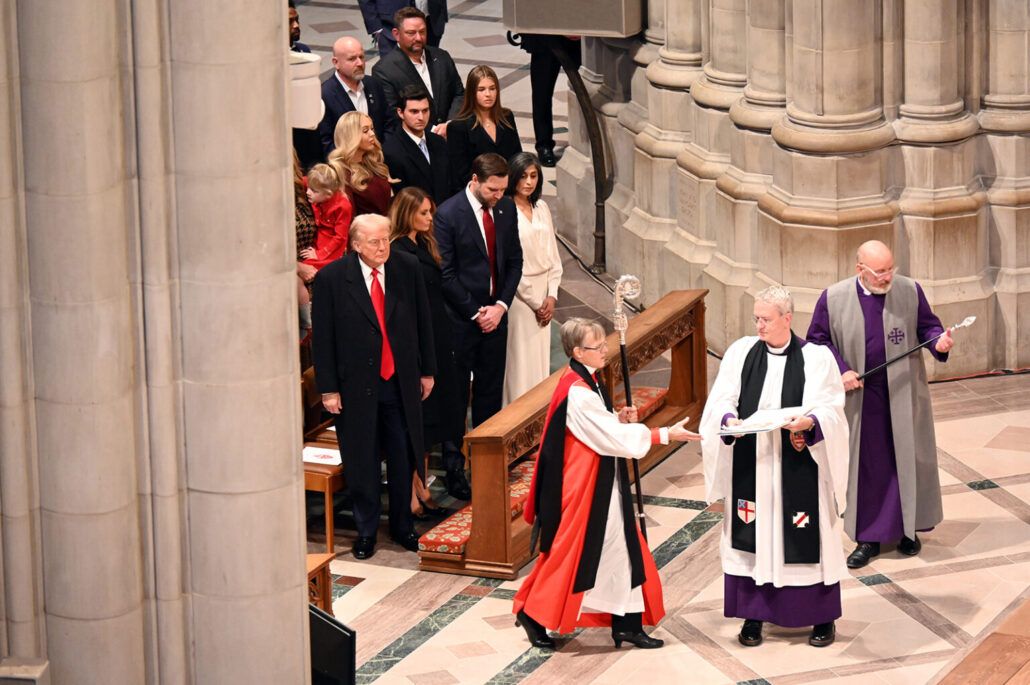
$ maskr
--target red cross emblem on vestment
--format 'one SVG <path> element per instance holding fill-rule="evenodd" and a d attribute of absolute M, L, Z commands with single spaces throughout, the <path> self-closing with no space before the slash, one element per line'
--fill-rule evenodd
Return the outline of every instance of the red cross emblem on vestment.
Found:
<path fill-rule="evenodd" d="M 808 526 L 810 522 L 810 519 L 807 512 L 793 512 L 792 517 L 793 525 L 798 528 L 803 528 Z"/>
<path fill-rule="evenodd" d="M 754 502 L 743 499 L 738 499 L 737 504 L 737 515 L 745 524 L 749 524 L 755 520 L 756 511 Z"/>

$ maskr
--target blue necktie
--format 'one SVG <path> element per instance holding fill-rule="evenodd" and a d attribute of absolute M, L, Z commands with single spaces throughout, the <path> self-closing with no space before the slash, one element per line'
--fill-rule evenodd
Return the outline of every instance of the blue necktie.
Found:
<path fill-rule="evenodd" d="M 418 146 L 422 153 L 426 159 L 427 163 L 430 163 L 430 158 L 427 147 L 425 138 L 423 137 L 419 142 Z"/>

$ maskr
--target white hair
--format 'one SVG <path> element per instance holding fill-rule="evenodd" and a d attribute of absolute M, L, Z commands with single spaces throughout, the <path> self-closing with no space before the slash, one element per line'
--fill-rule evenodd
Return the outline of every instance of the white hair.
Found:
<path fill-rule="evenodd" d="M 781 315 L 794 312 L 794 303 L 793 298 L 789 290 L 780 285 L 774 284 L 758 292 L 755 296 L 755 301 L 776 305 Z"/>

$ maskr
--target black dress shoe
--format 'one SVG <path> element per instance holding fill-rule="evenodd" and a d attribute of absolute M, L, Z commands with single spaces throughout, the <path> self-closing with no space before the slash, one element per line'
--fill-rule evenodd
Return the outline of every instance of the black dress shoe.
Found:
<path fill-rule="evenodd" d="M 628 631 L 612 632 L 612 638 L 616 648 L 620 648 L 623 641 L 627 642 L 639 648 L 646 649 L 655 649 L 664 646 L 664 641 L 660 639 L 650 637 L 642 631 Z"/>
<path fill-rule="evenodd" d="M 749 619 L 744 621 L 740 632 L 738 635 L 738 640 L 742 645 L 751 647 L 760 645 L 763 640 L 762 632 L 763 622 Z"/>
<path fill-rule="evenodd" d="M 524 610 L 520 610 L 516 616 L 515 625 L 523 627 L 531 644 L 535 647 L 546 649 L 555 649 L 555 642 L 547 633 L 545 628 L 525 613 Z"/>
<path fill-rule="evenodd" d="M 467 501 L 471 499 L 471 489 L 465 475 L 464 471 L 455 471 L 453 472 L 448 472 L 445 476 L 446 487 L 449 494 L 456 499 Z"/>
<path fill-rule="evenodd" d="M 916 533 L 913 540 L 904 536 L 897 546 L 897 550 L 901 553 L 908 556 L 914 556 L 920 553 L 922 544 Z"/>
<path fill-rule="evenodd" d="M 855 569 L 861 568 L 865 566 L 870 562 L 872 558 L 880 554 L 880 543 L 859 542 L 854 551 L 848 557 L 846 563 L 848 568 Z"/>
<path fill-rule="evenodd" d="M 405 549 L 412 552 L 419 552 L 419 537 L 414 531 L 400 535 L 391 535 L 391 539 Z"/>
<path fill-rule="evenodd" d="M 414 520 L 422 522 L 436 520 L 441 520 L 448 517 L 454 513 L 454 510 L 442 507 L 429 507 L 423 504 L 421 513 L 415 514 L 412 515 Z"/>
<path fill-rule="evenodd" d="M 553 147 L 539 147 L 537 150 L 537 155 L 542 166 L 548 167 L 552 167 L 556 166 L 557 160 Z"/>
<path fill-rule="evenodd" d="M 825 647 L 831 645 L 835 640 L 835 625 L 832 621 L 828 623 L 820 624 L 814 626 L 809 640 L 809 644 L 815 647 Z"/>
<path fill-rule="evenodd" d="M 368 537 L 362 536 L 357 538 L 352 549 L 352 552 L 355 558 L 362 560 L 367 559 L 373 556 L 375 551 L 375 537 Z"/>

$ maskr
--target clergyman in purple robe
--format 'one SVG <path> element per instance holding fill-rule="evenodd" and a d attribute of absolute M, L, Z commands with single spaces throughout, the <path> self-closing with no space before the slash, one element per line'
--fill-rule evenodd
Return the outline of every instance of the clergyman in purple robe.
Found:
<path fill-rule="evenodd" d="M 897 274 L 893 256 L 886 244 L 876 240 L 863 243 L 857 251 L 856 277 L 840 281 L 822 293 L 816 305 L 807 337 L 811 343 L 828 346 L 836 358 L 847 394 L 845 408 L 850 427 L 850 462 L 844 531 L 858 544 L 847 560 L 849 568 L 861 568 L 880 553 L 881 544 L 897 544 L 898 551 L 909 556 L 918 554 L 922 546 L 916 531 L 931 531 L 943 518 L 931 402 L 921 350 L 860 381 L 858 377 L 922 342 L 941 336 L 926 348 L 941 362 L 946 362 L 954 340 L 932 311 L 918 282 Z"/>

